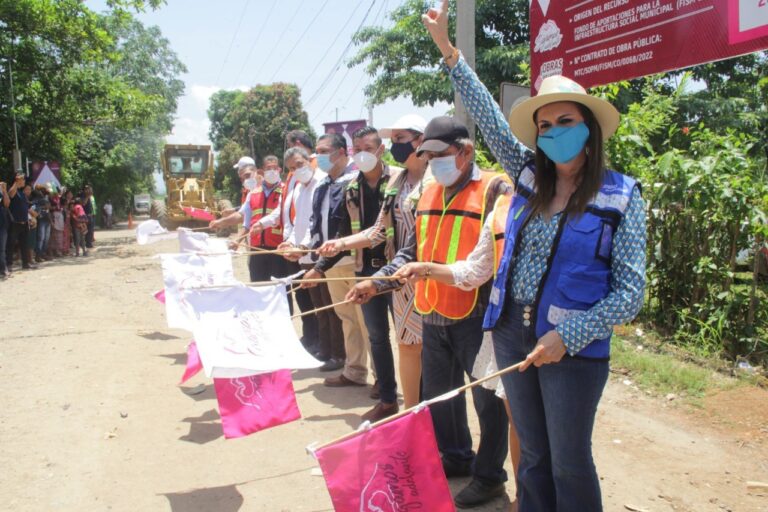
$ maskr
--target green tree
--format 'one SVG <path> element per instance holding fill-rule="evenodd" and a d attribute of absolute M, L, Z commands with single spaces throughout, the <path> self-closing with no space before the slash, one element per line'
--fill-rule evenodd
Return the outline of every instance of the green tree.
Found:
<path fill-rule="evenodd" d="M 375 105 L 400 96 L 409 96 L 416 106 L 432 105 L 439 101 L 453 102 L 453 91 L 446 73 L 436 73 L 441 56 L 421 23 L 421 16 L 424 12 L 424 2 L 420 0 L 408 0 L 389 14 L 394 25 L 387 29 L 380 27 L 364 27 L 352 37 L 355 42 L 361 48 L 348 64 L 352 66 L 367 63 L 366 71 L 376 78 L 366 89 L 366 95 Z M 475 17 L 476 23 L 476 69 L 479 76 L 494 96 L 498 96 L 500 83 L 506 81 L 525 83 L 529 49 L 528 4 L 527 0 L 477 0 Z M 452 1 L 450 9 L 450 31 L 455 31 L 455 6 Z"/>
<path fill-rule="evenodd" d="M 116 0 L 107 3 L 112 8 L 103 14 L 93 12 L 77 0 L 0 0 L 0 73 L 3 77 L 4 93 L 13 68 L 15 110 L 11 111 L 10 95 L 0 95 L 0 147 L 13 148 L 12 116 L 16 115 L 21 153 L 34 159 L 61 160 L 66 184 L 75 189 L 91 181 L 99 198 L 110 197 L 118 210 L 130 199 L 130 192 L 151 187 L 150 175 L 159 155 L 159 144 L 170 129 L 177 100 L 183 90 L 183 83 L 176 78 L 184 69 L 157 28 L 145 28 L 133 18 L 130 11 L 159 6 L 162 1 Z M 0 154 L 0 165 L 5 171 L 11 168 L 10 151 Z"/>
<path fill-rule="evenodd" d="M 285 135 L 288 131 L 296 129 L 304 130 L 314 137 L 314 133 L 309 124 L 307 114 L 303 109 L 298 86 L 292 84 L 277 83 L 269 85 L 258 85 L 247 91 L 219 91 L 211 97 L 208 113 L 211 124 L 209 135 L 217 151 L 221 151 L 232 142 L 253 156 L 259 166 L 264 155 L 274 154 L 281 158 L 285 148 Z M 218 174 L 225 177 L 236 160 L 226 161 L 220 155 L 218 161 Z M 230 195 L 237 196 L 240 185 L 235 179 L 228 180 Z"/>

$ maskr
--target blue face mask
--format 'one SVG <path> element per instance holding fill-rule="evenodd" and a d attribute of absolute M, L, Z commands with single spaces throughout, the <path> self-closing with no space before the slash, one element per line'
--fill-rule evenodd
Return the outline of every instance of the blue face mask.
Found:
<path fill-rule="evenodd" d="M 449 187 L 455 184 L 461 175 L 461 171 L 457 168 L 456 161 L 456 155 L 450 155 L 443 157 L 435 157 L 430 160 L 430 165 L 433 176 L 438 183 L 445 187 Z"/>
<path fill-rule="evenodd" d="M 328 154 L 317 154 L 316 157 L 317 165 L 322 171 L 327 172 L 333 167 L 333 163 L 332 163 Z"/>
<path fill-rule="evenodd" d="M 537 146 L 553 161 L 557 163 L 566 163 L 571 161 L 581 152 L 585 145 L 589 136 L 589 130 L 583 121 L 575 126 L 569 127 L 556 126 L 551 128 L 545 133 L 537 137 Z"/>

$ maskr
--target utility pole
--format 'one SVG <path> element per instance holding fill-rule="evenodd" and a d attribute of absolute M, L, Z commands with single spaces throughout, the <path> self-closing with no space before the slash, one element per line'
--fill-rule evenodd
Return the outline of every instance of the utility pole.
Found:
<path fill-rule="evenodd" d="M 368 125 L 370 126 L 374 126 L 373 117 L 373 105 L 369 102 L 367 106 L 368 108 Z"/>
<path fill-rule="evenodd" d="M 456 41 L 457 47 L 462 53 L 466 61 L 473 70 L 475 67 L 475 0 L 458 0 L 456 3 L 457 12 L 456 27 Z M 471 138 L 475 140 L 475 125 L 462 103 L 458 93 L 455 93 L 454 101 L 455 113 L 455 117 L 461 122 L 467 126 Z"/>
<path fill-rule="evenodd" d="M 13 83 L 13 75 L 12 66 L 14 37 L 11 40 L 11 55 L 7 58 L 8 66 L 11 110 L 12 118 L 12 124 L 14 139 L 13 160 L 13 164 L 15 172 L 20 172 L 24 169 L 22 167 L 21 154 L 19 147 L 17 128 L 15 110 L 15 95 Z"/>
<path fill-rule="evenodd" d="M 250 125 L 249 129 L 248 134 L 250 149 L 251 158 L 256 159 L 256 155 L 255 155 L 253 139 L 255 135 L 256 131 L 254 127 Z"/>

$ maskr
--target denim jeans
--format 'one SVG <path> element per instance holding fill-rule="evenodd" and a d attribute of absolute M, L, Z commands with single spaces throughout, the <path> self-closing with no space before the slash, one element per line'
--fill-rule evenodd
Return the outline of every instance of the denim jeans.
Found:
<path fill-rule="evenodd" d="M 93 214 L 88 215 L 87 232 L 85 237 L 86 247 L 88 248 L 92 248 L 94 243 L 95 237 L 95 222 Z"/>
<path fill-rule="evenodd" d="M 526 371 L 505 374 L 501 377 L 521 444 L 521 459 L 518 471 L 518 496 L 520 512 L 602 512 L 600 485 L 592 455 L 591 440 L 597 406 L 607 380 L 609 369 L 608 361 L 573 357 L 566 354 L 560 362 L 539 367 L 531 366 Z M 525 327 L 522 321 L 522 305 L 512 303 L 507 307 L 493 332 L 494 349 L 499 368 L 504 368 L 523 360 L 536 344 L 537 340 L 533 326 Z"/>
<path fill-rule="evenodd" d="M 374 296 L 369 302 L 361 306 L 364 319 L 368 333 L 372 357 L 380 392 L 380 401 L 388 404 L 397 403 L 397 388 L 392 347 L 390 342 L 389 323 L 389 318 L 388 314 L 391 310 L 391 293 Z M 361 272 L 355 273 L 359 276 L 371 276 L 379 269 L 366 267 Z"/>
<path fill-rule="evenodd" d="M 47 249 L 49 243 L 51 230 L 51 225 L 50 221 L 39 221 L 37 229 L 37 240 L 36 244 L 35 251 L 38 256 L 44 255 Z"/>
<path fill-rule="evenodd" d="M 8 236 L 8 224 L 3 224 L 5 225 L 0 226 L 0 273 L 4 273 L 8 270 L 6 263 L 6 247 Z M 0 211 L 0 216 L 2 213 Z"/>
<path fill-rule="evenodd" d="M 507 475 L 503 467 L 508 451 L 508 420 L 503 402 L 490 390 L 477 386 L 472 389 L 474 405 L 480 424 L 480 442 L 476 457 L 472 449 L 472 439 L 468 425 L 465 394 L 461 393 L 452 399 L 439 402 L 430 406 L 438 447 L 444 459 L 459 465 L 472 465 L 473 476 L 484 483 L 495 484 L 506 481 Z M 441 326 L 423 323 L 422 382 L 424 399 L 430 399 L 462 386 L 466 375 L 474 381 L 470 374 L 482 342 L 482 316 L 463 320 L 451 325 Z"/>

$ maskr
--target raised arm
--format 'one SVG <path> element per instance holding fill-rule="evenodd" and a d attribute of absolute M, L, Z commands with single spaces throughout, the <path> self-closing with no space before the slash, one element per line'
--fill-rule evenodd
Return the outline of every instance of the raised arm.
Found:
<path fill-rule="evenodd" d="M 488 90 L 451 42 L 448 33 L 448 10 L 449 0 L 443 0 L 440 10 L 432 9 L 422 16 L 422 20 L 431 37 L 443 56 L 443 60 L 448 69 L 454 88 L 458 92 L 465 107 L 481 131 L 491 151 L 513 180 L 517 179 L 525 163 L 533 157 L 533 153 L 514 136 L 502 111 Z"/>

